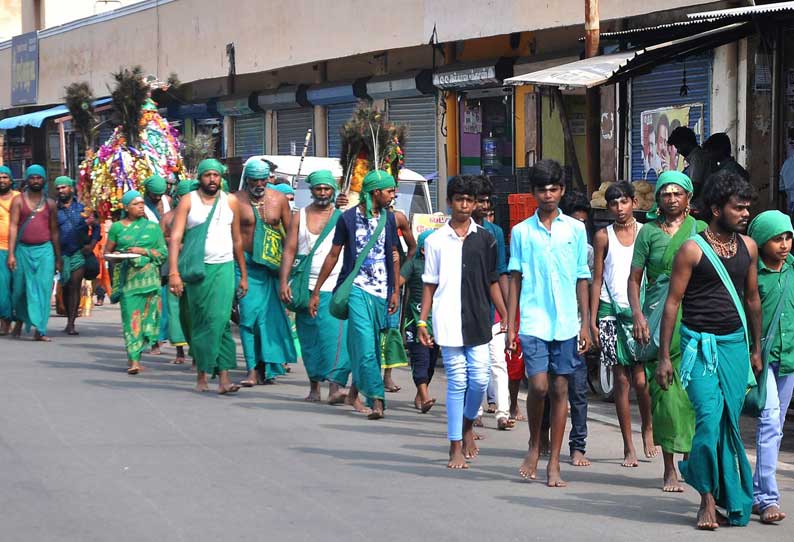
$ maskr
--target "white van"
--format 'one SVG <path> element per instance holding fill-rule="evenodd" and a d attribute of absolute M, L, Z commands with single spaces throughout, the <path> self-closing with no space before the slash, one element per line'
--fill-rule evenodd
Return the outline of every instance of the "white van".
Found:
<path fill-rule="evenodd" d="M 296 193 L 295 202 L 297 209 L 311 204 L 311 194 L 305 178 L 314 171 L 325 169 L 330 170 L 335 177 L 339 179 L 343 174 L 339 159 L 322 157 L 306 157 L 301 166 L 300 175 L 297 174 L 301 156 L 257 155 L 246 159 L 244 166 L 254 160 L 266 160 L 276 165 L 275 175 L 285 177 L 291 181 Z M 404 213 L 410 220 L 414 214 L 429 214 L 433 213 L 427 179 L 421 175 L 407 168 L 400 169 L 399 182 L 395 206 Z M 241 178 L 239 187 L 243 187 Z"/>

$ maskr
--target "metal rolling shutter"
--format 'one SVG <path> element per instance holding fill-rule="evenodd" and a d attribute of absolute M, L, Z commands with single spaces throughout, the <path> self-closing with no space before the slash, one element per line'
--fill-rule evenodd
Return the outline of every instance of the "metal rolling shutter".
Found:
<path fill-rule="evenodd" d="M 265 134 L 264 115 L 260 114 L 255 114 L 246 116 L 234 117 L 234 155 L 245 160 L 251 156 L 265 154 Z"/>
<path fill-rule="evenodd" d="M 405 156 L 405 166 L 427 177 L 438 172 L 436 138 L 436 102 L 434 96 L 421 96 L 409 98 L 392 99 L 388 100 L 388 117 L 391 122 L 403 124 L 408 127 L 404 152 Z M 430 194 L 434 209 L 438 209 L 437 181 L 429 184 Z"/>
<path fill-rule="evenodd" d="M 305 108 L 281 110 L 277 112 L 277 143 L 279 155 L 301 155 L 306 135 L 308 129 L 313 129 L 314 111 L 310 106 Z M 307 151 L 307 155 L 314 156 L 314 138 L 312 137 L 309 147 Z"/>
<path fill-rule="evenodd" d="M 643 180 L 642 136 L 640 120 L 641 112 L 671 106 L 702 103 L 703 131 L 700 144 L 710 135 L 710 110 L 712 55 L 708 54 L 689 57 L 655 67 L 650 73 L 633 78 L 631 82 L 631 180 Z M 698 132 L 697 127 L 701 120 L 701 113 L 699 109 L 691 109 L 689 120 L 689 127 Z M 684 68 L 686 72 L 686 83 L 688 87 L 688 94 L 684 97 L 680 96 L 680 90 L 682 86 Z"/>
<path fill-rule="evenodd" d="M 341 140 L 340 129 L 346 122 L 350 120 L 357 105 L 354 101 L 353 103 L 337 104 L 327 106 L 327 125 L 328 157 L 339 158 L 341 154 Z"/>

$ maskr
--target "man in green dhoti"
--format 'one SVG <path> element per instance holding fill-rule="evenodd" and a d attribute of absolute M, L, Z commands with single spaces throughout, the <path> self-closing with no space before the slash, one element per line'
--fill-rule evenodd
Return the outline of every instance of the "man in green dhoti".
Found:
<path fill-rule="evenodd" d="M 296 299 L 308 300 L 311 290 L 315 287 L 321 266 L 333 245 L 333 231 L 342 213 L 333 206 L 337 184 L 331 172 L 327 170 L 318 170 L 308 176 L 313 202 L 294 216 L 289 227 L 280 274 L 281 300 L 288 305 Z M 320 292 L 320 303 L 316 318 L 309 314 L 308 307 L 296 307 L 296 325 L 304 364 L 310 380 L 310 390 L 306 400 L 312 402 L 321 401 L 320 383 L 329 381 L 329 404 L 335 404 L 344 401 L 346 394 L 344 390 L 350 374 L 350 362 L 347 345 L 347 321 L 337 319 L 329 313 L 329 306 L 333 289 L 342 266 L 340 260 L 333 270 L 330 278 Z M 288 282 L 296 256 L 300 259 L 292 285 Z M 292 292 L 292 288 L 309 287 L 304 292 Z"/>
<path fill-rule="evenodd" d="M 655 377 L 659 386 L 666 390 L 674 381 L 675 375 L 670 352 L 678 313 L 681 306 L 681 352 L 680 380 L 689 397 L 695 412 L 695 432 L 689 457 L 678 465 L 686 481 L 701 494 L 701 502 L 697 517 L 697 529 L 714 530 L 720 525 L 744 526 L 748 523 L 753 502 L 753 474 L 744 449 L 739 426 L 739 420 L 747 388 L 755 385 L 755 376 L 761 369 L 761 305 L 757 280 L 758 249 L 754 241 L 741 233 L 747 228 L 752 194 L 751 186 L 735 173 L 720 171 L 708 177 L 703 196 L 704 209 L 710 212 L 710 223 L 707 229 L 684 243 L 675 258 L 662 320 L 658 364 Z M 725 516 L 718 512 L 716 506 L 724 508 Z"/>
<path fill-rule="evenodd" d="M 706 224 L 695 220 L 689 213 L 693 189 L 691 180 L 685 174 L 675 171 L 668 171 L 660 175 L 656 184 L 656 208 L 648 214 L 651 221 L 644 225 L 636 237 L 627 291 L 633 317 L 634 338 L 645 347 L 637 358 L 644 361 L 652 405 L 653 438 L 656 445 L 661 447 L 664 461 L 663 492 L 683 492 L 675 466 L 674 454 L 685 454 L 690 451 L 695 422 L 692 407 L 686 393 L 681 386 L 679 377 L 680 355 L 677 324 L 673 332 L 670 354 L 674 369 L 674 381 L 665 390 L 657 385 L 654 376 L 657 364 L 656 350 L 658 346 L 659 328 L 665 299 L 668 291 L 673 259 L 683 243 L 694 234 L 705 229 Z M 640 302 L 644 284 L 644 303 Z M 653 449 L 649 449 L 649 455 L 653 455 Z M 676 322 L 680 322 L 680 314 Z"/>
<path fill-rule="evenodd" d="M 223 165 L 215 159 L 205 159 L 198 165 L 199 189 L 181 200 L 174 217 L 169 246 L 169 290 L 178 296 L 183 296 L 180 313 L 184 332 L 197 368 L 197 391 L 206 391 L 208 374 L 217 374 L 219 378 L 219 395 L 238 391 L 240 387 L 230 381 L 228 371 L 236 367 L 236 345 L 231 334 L 230 315 L 235 294 L 234 261 L 238 263 L 241 273 L 236 294 L 238 298 L 243 298 L 248 290 L 248 280 L 240 231 L 238 203 L 220 190 Z"/>
<path fill-rule="evenodd" d="M 24 323 L 26 332 L 35 327 L 34 341 L 50 341 L 46 334 L 50 311 L 50 302 L 55 271 L 60 271 L 62 266 L 56 203 L 46 196 L 46 171 L 41 165 L 30 165 L 25 174 L 27 185 L 24 192 L 11 201 L 7 265 L 13 274 L 12 284 L 14 312 L 17 321 L 12 334 L 19 338 Z"/>
<path fill-rule="evenodd" d="M 394 257 L 398 241 L 396 219 L 387 209 L 395 195 L 396 184 L 392 176 L 380 170 L 374 170 L 364 178 L 359 205 L 345 212 L 337 223 L 331 249 L 322 266 L 310 300 L 309 312 L 315 318 L 319 311 L 322 287 L 336 266 L 340 254 L 344 247 L 344 259 L 335 291 L 350 292 L 346 305 L 349 310 L 348 343 L 354 386 L 366 397 L 371 408 L 369 419 L 377 420 L 384 416 L 384 384 L 380 369 L 381 355 L 381 332 L 388 326 L 387 315 L 398 311 L 399 293 L 396 283 L 399 272 L 399 260 Z"/>
<path fill-rule="evenodd" d="M 248 374 L 241 384 L 245 387 L 250 387 L 258 383 L 273 383 L 276 377 L 287 372 L 283 364 L 295 362 L 297 357 L 290 324 L 279 296 L 279 277 L 283 235 L 292 219 L 289 204 L 284 194 L 274 190 L 267 190 L 270 174 L 269 166 L 262 160 L 252 160 L 246 166 L 243 173 L 244 189 L 230 196 L 239 208 L 241 236 L 249 286 L 248 295 L 239 301 L 240 317 L 240 333 Z M 238 281 L 241 276 L 241 265 L 236 269 Z"/>

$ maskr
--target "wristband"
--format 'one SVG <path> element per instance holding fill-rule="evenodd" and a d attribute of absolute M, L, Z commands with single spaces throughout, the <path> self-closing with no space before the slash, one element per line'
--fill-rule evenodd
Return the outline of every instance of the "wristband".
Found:
<path fill-rule="evenodd" d="M 422 320 L 418 320 L 416 324 L 417 327 L 423 327 L 427 328 L 428 327 L 428 323 L 426 321 Z"/>
<path fill-rule="evenodd" d="M 180 276 L 180 273 L 178 272 L 170 272 L 168 276 L 170 277 L 175 276 Z"/>

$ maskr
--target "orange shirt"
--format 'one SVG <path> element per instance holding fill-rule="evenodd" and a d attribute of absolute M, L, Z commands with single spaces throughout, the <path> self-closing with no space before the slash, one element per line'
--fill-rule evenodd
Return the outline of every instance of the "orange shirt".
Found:
<path fill-rule="evenodd" d="M 0 198 L 0 250 L 8 250 L 9 231 L 10 221 L 10 209 L 14 196 L 19 195 L 18 191 L 10 190 L 11 197 L 4 200 Z"/>

